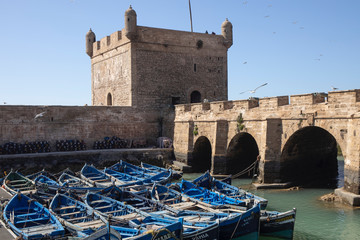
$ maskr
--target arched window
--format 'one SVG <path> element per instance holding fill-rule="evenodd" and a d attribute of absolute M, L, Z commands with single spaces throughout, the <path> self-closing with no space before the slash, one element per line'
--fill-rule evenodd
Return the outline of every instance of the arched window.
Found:
<path fill-rule="evenodd" d="M 107 98 L 107 104 L 108 106 L 112 106 L 112 97 L 111 93 L 108 93 Z"/>
<path fill-rule="evenodd" d="M 193 91 L 190 96 L 191 100 L 191 103 L 200 103 L 201 101 L 201 95 L 199 91 Z"/>

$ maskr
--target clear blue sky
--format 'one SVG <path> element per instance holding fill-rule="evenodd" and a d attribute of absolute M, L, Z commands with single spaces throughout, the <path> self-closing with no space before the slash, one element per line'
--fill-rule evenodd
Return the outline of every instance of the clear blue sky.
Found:
<path fill-rule="evenodd" d="M 206 31 L 220 33 L 222 22 L 227 18 L 233 23 L 234 43 L 228 52 L 229 100 L 246 99 L 250 96 L 259 97 L 267 97 L 331 91 L 331 85 L 342 90 L 360 89 L 360 0 L 355 0 L 218 0 L 191 0 L 194 31 L 202 33 Z M 138 25 L 161 28 L 190 31 L 188 0 L 116 0 L 99 1 L 91 0 L 38 0 L 34 1 L 24 0 L 0 0 L 0 44 L 1 48 L 0 67 L 0 103 L 12 105 L 91 105 L 91 74 L 90 59 L 85 52 L 85 35 L 91 26 L 98 40 L 124 27 L 124 13 L 131 3 L 137 14 Z M 269 83 L 254 94 L 240 92 L 255 88 L 264 83 Z"/>

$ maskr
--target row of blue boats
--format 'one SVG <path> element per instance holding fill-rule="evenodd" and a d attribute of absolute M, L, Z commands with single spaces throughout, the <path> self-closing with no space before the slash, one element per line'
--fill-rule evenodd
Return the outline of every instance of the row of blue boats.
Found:
<path fill-rule="evenodd" d="M 122 161 L 101 170 L 91 165 L 85 164 L 79 173 L 73 173 L 68 169 L 58 174 L 52 174 L 44 170 L 27 176 L 12 171 L 2 179 L 2 186 L 13 196 L 7 204 L 1 209 L 3 221 L 17 235 L 23 239 L 72 239 L 103 240 L 107 239 L 156 240 L 176 240 L 180 239 L 199 240 L 259 239 L 260 235 L 289 239 L 293 238 L 296 210 L 292 209 L 286 212 L 266 211 L 267 200 L 222 181 L 216 180 L 208 171 L 193 181 L 182 180 L 177 182 L 172 182 L 173 176 L 180 173 L 174 171 L 143 163 L 139 166 Z"/>

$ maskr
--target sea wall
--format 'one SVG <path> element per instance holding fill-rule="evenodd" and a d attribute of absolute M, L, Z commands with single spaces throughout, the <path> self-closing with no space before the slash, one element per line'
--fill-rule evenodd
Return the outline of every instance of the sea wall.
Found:
<path fill-rule="evenodd" d="M 57 173 L 69 167 L 73 171 L 79 171 L 85 163 L 89 164 L 93 164 L 97 167 L 102 168 L 113 164 L 121 160 L 123 160 L 138 165 L 142 162 L 148 163 L 159 166 L 165 166 L 169 161 L 173 159 L 173 153 L 172 149 L 148 149 L 122 149 L 100 150 L 93 150 L 74 152 L 58 152 L 48 153 L 28 154 L 6 155 L 0 155 L 0 169 L 1 171 L 0 176 L 4 175 L 4 170 L 8 173 L 11 169 L 19 171 L 24 174 L 30 174 L 44 169 L 53 173 Z"/>

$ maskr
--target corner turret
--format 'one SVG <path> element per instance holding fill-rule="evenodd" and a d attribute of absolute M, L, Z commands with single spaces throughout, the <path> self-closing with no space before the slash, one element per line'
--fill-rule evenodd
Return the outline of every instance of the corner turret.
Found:
<path fill-rule="evenodd" d="M 90 27 L 90 30 L 87 32 L 86 37 L 86 52 L 91 58 L 93 55 L 93 44 L 96 40 L 96 35 L 95 37 L 94 31 L 93 33 Z"/>
<path fill-rule="evenodd" d="M 222 35 L 225 39 L 224 44 L 227 48 L 230 48 L 232 46 L 233 42 L 233 27 L 230 21 L 229 22 L 227 18 L 222 24 L 221 29 Z"/>
<path fill-rule="evenodd" d="M 125 35 L 128 39 L 133 40 L 134 40 L 137 34 L 137 17 L 136 12 L 132 9 L 131 4 L 129 8 L 125 13 Z"/>

